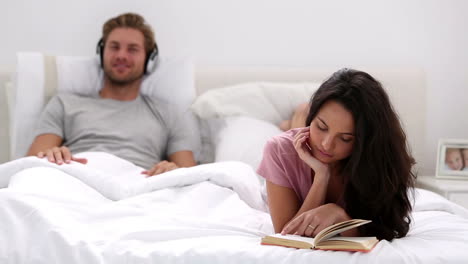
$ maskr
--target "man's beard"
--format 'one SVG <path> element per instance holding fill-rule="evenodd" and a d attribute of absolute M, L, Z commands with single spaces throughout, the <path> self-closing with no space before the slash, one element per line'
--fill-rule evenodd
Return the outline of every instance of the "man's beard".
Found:
<path fill-rule="evenodd" d="M 143 77 L 143 74 L 137 75 L 138 74 L 131 75 L 126 78 L 120 79 L 114 76 L 111 70 L 104 69 L 104 73 L 106 78 L 107 78 L 111 85 L 116 86 L 125 86 L 129 84 L 131 84 L 139 80 Z"/>

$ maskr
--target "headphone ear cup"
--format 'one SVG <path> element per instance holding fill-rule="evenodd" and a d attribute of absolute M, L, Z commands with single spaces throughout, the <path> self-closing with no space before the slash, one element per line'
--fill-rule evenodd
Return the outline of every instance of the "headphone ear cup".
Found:
<path fill-rule="evenodd" d="M 145 65 L 145 74 L 149 74 L 153 72 L 155 69 L 157 64 L 157 60 L 159 52 L 156 43 L 153 49 L 147 57 Z"/>
<path fill-rule="evenodd" d="M 98 42 L 96 48 L 96 58 L 98 62 L 99 66 L 103 68 L 103 61 L 104 43 L 102 37 Z"/>

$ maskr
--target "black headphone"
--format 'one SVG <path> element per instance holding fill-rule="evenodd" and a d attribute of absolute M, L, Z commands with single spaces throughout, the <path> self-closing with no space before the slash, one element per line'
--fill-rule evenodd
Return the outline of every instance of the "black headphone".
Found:
<path fill-rule="evenodd" d="M 144 70 L 144 74 L 148 74 L 154 71 L 157 63 L 157 57 L 159 53 L 158 47 L 155 41 L 153 49 L 146 54 L 147 55 L 145 61 Z M 99 58 L 100 66 L 103 67 L 103 63 L 104 45 L 104 41 L 102 37 L 97 43 L 96 52 Z"/>

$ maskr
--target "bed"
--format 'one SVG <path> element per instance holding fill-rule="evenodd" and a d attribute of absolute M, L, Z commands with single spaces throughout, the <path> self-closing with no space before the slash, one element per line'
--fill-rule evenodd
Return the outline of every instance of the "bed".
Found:
<path fill-rule="evenodd" d="M 309 96 L 321 81 L 337 69 L 276 68 L 254 67 L 194 67 L 187 59 L 165 64 L 161 69 L 182 68 L 185 75 L 171 92 L 185 98 L 180 104 L 184 107 L 189 106 L 200 118 L 203 146 L 198 158 L 203 164 L 192 168 L 175 170 L 147 180 L 139 173 L 141 169 L 126 161 L 106 153 L 80 153 L 89 159 L 88 165 L 74 164 L 61 167 L 33 157 L 15 159 L 0 165 L 0 263 L 345 263 L 467 263 L 468 257 L 468 211 L 436 194 L 422 189 L 415 189 L 411 230 L 405 238 L 380 242 L 370 253 L 354 253 L 333 251 L 305 250 L 260 245 L 261 236 L 273 233 L 273 229 L 267 209 L 263 184 L 254 169 L 258 164 L 263 145 L 267 138 L 280 132 L 276 124 L 291 114 L 295 106 Z M 30 139 L 26 129 L 49 96 L 61 89 L 60 72 L 49 73 L 50 58 L 37 54 L 30 54 L 22 58 L 42 70 L 33 76 L 19 67 L 13 91 L 11 108 L 12 158 L 21 156 Z M 425 98 L 424 73 L 416 68 L 382 69 L 364 69 L 383 82 L 390 95 L 407 131 L 413 152 L 417 160 L 422 160 L 425 129 L 425 101 L 413 98 Z M 22 102 L 21 91 L 24 87 L 30 97 L 32 92 L 39 94 L 41 102 Z M 161 76 L 155 82 L 162 87 L 170 81 Z M 27 87 L 35 83 L 34 91 Z"/>

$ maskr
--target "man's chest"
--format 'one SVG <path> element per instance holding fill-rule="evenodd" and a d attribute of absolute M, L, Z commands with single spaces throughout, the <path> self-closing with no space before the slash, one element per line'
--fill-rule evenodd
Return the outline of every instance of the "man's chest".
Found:
<path fill-rule="evenodd" d="M 101 137 L 106 138 L 111 137 L 117 140 L 136 140 L 140 141 L 151 142 L 154 137 L 163 138 L 167 137 L 167 125 L 150 111 L 147 107 L 135 105 L 128 105 L 120 107 L 115 107 L 111 108 L 100 105 L 91 105 L 87 107 L 76 107 L 67 111 L 64 120 L 65 135 L 69 138 L 94 137 Z"/>

